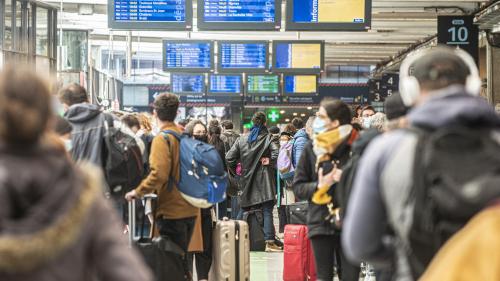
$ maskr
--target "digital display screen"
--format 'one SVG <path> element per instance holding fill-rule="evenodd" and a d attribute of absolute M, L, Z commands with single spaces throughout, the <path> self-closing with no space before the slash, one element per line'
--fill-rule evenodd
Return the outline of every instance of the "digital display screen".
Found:
<path fill-rule="evenodd" d="M 275 22 L 276 13 L 275 4 L 275 0 L 204 0 L 204 22 L 253 22 L 262 23 Z"/>
<path fill-rule="evenodd" d="M 210 75 L 209 86 L 209 92 L 215 94 L 240 94 L 242 85 L 242 75 Z"/>
<path fill-rule="evenodd" d="M 293 21 L 299 23 L 365 23 L 365 0 L 293 0 Z"/>
<path fill-rule="evenodd" d="M 294 94 L 317 94 L 317 75 L 286 75 L 284 78 L 285 93 Z"/>
<path fill-rule="evenodd" d="M 128 22 L 186 22 L 186 0 L 114 0 L 114 17 L 115 21 L 119 22 L 123 21 Z"/>
<path fill-rule="evenodd" d="M 205 87 L 205 75 L 201 74 L 177 74 L 171 73 L 171 88 L 173 93 L 185 93 L 200 94 L 204 93 Z"/>
<path fill-rule="evenodd" d="M 219 61 L 220 69 L 267 69 L 268 44 L 263 42 L 261 43 L 247 43 L 225 42 L 219 42 Z"/>
<path fill-rule="evenodd" d="M 313 69 L 319 72 L 322 66 L 322 43 L 299 43 L 275 42 L 275 51 L 274 55 L 275 59 L 275 63 L 274 67 L 279 70 L 280 69 Z"/>
<path fill-rule="evenodd" d="M 213 60 L 212 53 L 212 42 L 174 42 L 164 41 L 164 69 L 197 69 L 202 70 L 211 69 Z"/>
<path fill-rule="evenodd" d="M 250 94 L 279 94 L 279 75 L 247 75 L 247 92 Z"/>

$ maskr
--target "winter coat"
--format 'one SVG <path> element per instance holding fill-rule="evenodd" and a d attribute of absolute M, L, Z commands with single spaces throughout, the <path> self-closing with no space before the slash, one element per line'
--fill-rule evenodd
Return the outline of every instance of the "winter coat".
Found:
<path fill-rule="evenodd" d="M 240 135 L 232 130 L 228 130 L 224 132 L 223 132 L 220 137 L 224 143 L 225 151 L 227 152 L 229 151 L 240 136 Z"/>
<path fill-rule="evenodd" d="M 260 133 L 256 141 L 251 144 L 248 143 L 248 134 L 244 135 L 237 141 L 226 155 L 227 164 L 232 173 L 236 174 L 236 165 L 241 162 L 243 171 L 242 172 L 241 183 L 243 187 L 243 192 L 241 196 L 241 206 L 244 208 L 275 200 L 276 190 L 276 163 L 279 152 L 279 143 L 267 133 L 267 129 L 263 129 Z M 269 165 L 263 166 L 259 160 L 264 157 L 269 157 L 270 161 Z"/>
<path fill-rule="evenodd" d="M 121 131 L 135 138 L 135 140 L 143 155 L 145 151 L 145 146 L 140 137 L 136 137 L 134 133 L 116 118 L 111 115 L 102 112 L 99 106 L 91 104 L 83 103 L 72 105 L 65 114 L 65 118 L 70 122 L 73 128 L 72 133 L 72 157 L 76 162 L 83 161 L 88 161 L 100 167 L 104 167 L 106 151 L 104 139 L 106 131 L 105 126 L 106 120 L 113 120 L 113 127 L 117 128 Z"/>
<path fill-rule="evenodd" d="M 300 129 L 294 136 L 293 138 L 294 142 L 293 144 L 292 159 L 294 167 L 297 167 L 300 157 L 303 151 L 305 146 L 309 141 L 310 140 L 308 135 L 305 130 L 306 129 Z"/>
<path fill-rule="evenodd" d="M 19 281 L 48 281 L 57 280 L 80 281 L 95 281 L 100 280 L 121 281 L 152 280 L 151 274 L 137 253 L 128 247 L 127 236 L 122 234 L 122 225 L 115 211 L 103 197 L 102 182 L 99 170 L 89 165 L 76 168 L 71 164 L 63 152 L 46 147 L 38 146 L 21 150 L 0 144 L 0 280 Z"/>
<path fill-rule="evenodd" d="M 311 140 L 305 146 L 295 171 L 295 175 L 293 185 L 294 193 L 298 200 L 305 200 L 309 201 L 307 222 L 309 238 L 319 235 L 333 235 L 338 231 L 333 224 L 324 219 L 330 214 L 326 205 L 318 205 L 312 202 L 312 198 L 318 187 L 318 176 L 315 167 L 317 158 L 313 150 L 313 144 Z M 350 136 L 341 144 L 333 154 L 332 159 L 339 161 L 338 168 L 342 169 L 343 165 L 349 160 L 351 149 L 349 142 Z M 334 192 L 335 188 L 334 187 L 328 192 L 330 196 L 334 197 Z"/>

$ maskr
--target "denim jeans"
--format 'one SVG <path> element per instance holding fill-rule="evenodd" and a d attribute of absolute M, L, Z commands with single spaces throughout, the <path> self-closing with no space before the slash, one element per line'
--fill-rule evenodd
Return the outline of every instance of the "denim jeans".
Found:
<path fill-rule="evenodd" d="M 273 211 L 275 203 L 274 201 L 267 201 L 262 204 L 262 208 L 264 224 L 264 239 L 267 241 L 274 241 L 276 238 L 275 234 L 275 230 L 273 220 Z"/>
<path fill-rule="evenodd" d="M 243 211 L 240 206 L 240 197 L 238 196 L 235 196 L 231 197 L 231 219 L 236 220 L 242 220 L 243 218 Z"/>

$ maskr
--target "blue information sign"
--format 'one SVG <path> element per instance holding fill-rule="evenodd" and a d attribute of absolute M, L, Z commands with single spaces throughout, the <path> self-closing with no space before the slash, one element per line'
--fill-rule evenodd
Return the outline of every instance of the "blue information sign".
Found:
<path fill-rule="evenodd" d="M 221 69 L 253 69 L 267 69 L 267 59 L 268 47 L 267 43 L 238 43 L 220 42 L 219 52 L 220 66 Z"/>
<path fill-rule="evenodd" d="M 114 20 L 118 22 L 186 22 L 186 0 L 114 0 Z"/>
<path fill-rule="evenodd" d="M 241 93 L 242 87 L 242 75 L 211 75 L 209 83 L 209 93 L 216 94 L 237 94 Z"/>
<path fill-rule="evenodd" d="M 164 41 L 164 70 L 201 70 L 205 70 L 212 69 L 212 64 L 213 60 L 212 53 L 212 42 L 174 42 Z"/>
<path fill-rule="evenodd" d="M 171 74 L 171 88 L 173 93 L 199 94 L 203 94 L 205 87 L 205 74 Z"/>
<path fill-rule="evenodd" d="M 276 9 L 275 8 L 275 0 L 204 0 L 204 22 L 253 22 L 262 23 L 275 22 Z"/>

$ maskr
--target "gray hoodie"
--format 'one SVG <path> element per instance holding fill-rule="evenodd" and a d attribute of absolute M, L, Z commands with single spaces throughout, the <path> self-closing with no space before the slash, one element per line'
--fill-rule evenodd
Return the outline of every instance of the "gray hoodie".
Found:
<path fill-rule="evenodd" d="M 413 206 L 406 203 L 404 199 L 412 185 L 411 176 L 416 140 L 415 135 L 406 131 L 400 130 L 385 134 L 376 138 L 368 147 L 361 160 L 359 169 L 355 179 L 342 234 L 342 243 L 346 256 L 354 262 L 365 261 L 379 267 L 391 266 L 394 254 L 401 253 L 401 249 L 394 249 L 388 241 L 386 233 L 387 225 L 391 226 L 398 235 L 404 235 L 411 225 Z M 412 110 L 408 116 L 409 122 L 413 126 L 435 129 L 440 127 L 454 125 L 495 127 L 500 129 L 500 119 L 493 109 L 484 99 L 466 94 L 462 87 L 453 86 L 438 93 L 421 105 Z M 397 280 L 411 280 L 411 276 L 400 255 L 398 255 L 397 274 Z M 395 157 L 400 157 L 403 161 L 389 167 Z M 387 190 L 396 190 L 391 196 Z"/>

